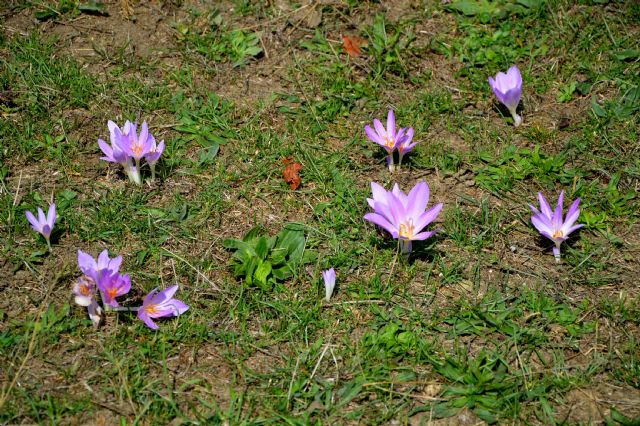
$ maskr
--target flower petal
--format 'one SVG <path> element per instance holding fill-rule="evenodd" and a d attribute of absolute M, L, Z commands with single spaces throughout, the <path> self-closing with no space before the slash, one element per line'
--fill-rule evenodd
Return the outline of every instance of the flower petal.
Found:
<path fill-rule="evenodd" d="M 40 224 L 36 218 L 30 211 L 26 211 L 25 214 L 28 220 L 32 227 L 36 232 L 40 232 L 41 228 Z"/>
<path fill-rule="evenodd" d="M 550 220 L 552 217 L 552 212 L 549 204 L 546 199 L 542 194 L 542 193 L 538 192 L 538 197 L 540 205 L 540 210 L 544 216 L 545 216 Z"/>
<path fill-rule="evenodd" d="M 396 135 L 396 125 L 394 112 L 393 110 L 389 110 L 387 118 L 387 135 L 388 135 L 390 139 L 395 139 Z"/>
<path fill-rule="evenodd" d="M 396 227 L 389 222 L 386 218 L 379 214 L 375 213 L 369 213 L 364 216 L 364 219 L 373 223 L 381 227 L 387 231 L 395 238 L 397 237 L 398 231 Z"/>

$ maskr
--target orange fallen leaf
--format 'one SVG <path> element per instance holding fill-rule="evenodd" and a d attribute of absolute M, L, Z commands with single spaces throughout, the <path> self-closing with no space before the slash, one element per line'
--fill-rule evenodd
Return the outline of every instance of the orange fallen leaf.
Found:
<path fill-rule="evenodd" d="M 343 43 L 343 47 L 350 57 L 354 57 L 358 56 L 362 54 L 360 47 L 367 45 L 367 41 L 361 38 L 353 36 L 342 36 Z"/>
<path fill-rule="evenodd" d="M 283 176 L 286 183 L 287 182 L 292 190 L 296 190 L 300 186 L 301 182 L 301 178 L 298 174 L 300 170 L 304 167 L 298 162 L 293 161 L 293 159 L 289 157 L 284 159 L 283 162 L 286 166 L 283 172 Z"/>

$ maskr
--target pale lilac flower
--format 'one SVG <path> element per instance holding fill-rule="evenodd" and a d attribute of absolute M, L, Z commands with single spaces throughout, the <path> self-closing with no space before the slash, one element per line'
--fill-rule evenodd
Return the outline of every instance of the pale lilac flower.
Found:
<path fill-rule="evenodd" d="M 46 217 L 42 209 L 38 207 L 38 218 L 35 217 L 30 211 L 26 211 L 25 214 L 32 227 L 35 231 L 40 233 L 45 239 L 47 243 L 49 250 L 51 250 L 50 240 L 50 236 L 57 218 L 56 213 L 56 205 L 52 203 L 49 207 Z"/>
<path fill-rule="evenodd" d="M 328 302 L 330 299 L 334 289 L 335 285 L 336 276 L 334 268 L 330 268 L 330 269 L 322 272 L 323 279 L 325 288 L 325 300 Z"/>
<path fill-rule="evenodd" d="M 410 253 L 413 241 L 426 239 L 433 235 L 435 231 L 420 232 L 436 218 L 443 207 L 442 202 L 426 211 L 430 195 L 429 186 L 424 182 L 420 182 L 410 191 L 408 195 L 401 191 L 396 183 L 392 191 L 385 191 L 378 183 L 372 182 L 373 199 L 368 199 L 369 205 L 373 207 L 374 212 L 365 215 L 363 218 L 387 230 L 394 238 L 399 240 L 404 255 Z"/>
<path fill-rule="evenodd" d="M 378 119 L 374 119 L 374 125 L 375 131 L 368 125 L 365 126 L 365 131 L 369 139 L 383 147 L 387 152 L 387 163 L 390 171 L 394 171 L 393 157 L 393 153 L 399 145 L 405 140 L 406 135 L 406 131 L 403 127 L 396 131 L 396 125 L 394 111 L 390 110 L 388 113 L 386 129 Z M 413 129 L 410 129 L 411 136 L 413 136 Z"/>
<path fill-rule="evenodd" d="M 514 124 L 516 127 L 520 125 L 523 119 L 515 112 L 520 101 L 522 90 L 522 78 L 519 70 L 515 64 L 509 68 L 506 74 L 499 71 L 495 78 L 489 77 L 488 78 L 489 83 L 494 93 L 500 102 L 505 105 L 510 112 L 514 120 Z"/>
<path fill-rule="evenodd" d="M 555 211 L 552 212 L 551 208 L 545 197 L 541 193 L 537 193 L 540 205 L 540 210 L 536 209 L 533 205 L 528 205 L 534 214 L 531 218 L 532 223 L 541 234 L 554 242 L 553 253 L 557 263 L 560 261 L 560 247 L 561 243 L 568 239 L 569 234 L 582 227 L 582 224 L 575 224 L 579 216 L 580 211 L 579 208 L 580 198 L 577 198 L 571 205 L 565 218 L 563 220 L 563 211 L 564 191 L 562 191 L 559 197 Z"/>
<path fill-rule="evenodd" d="M 131 283 L 129 275 L 125 274 L 122 275 L 117 272 L 114 272 L 108 269 L 105 269 L 100 272 L 97 282 L 97 286 L 102 296 L 103 305 L 111 307 L 118 307 L 119 305 L 115 298 L 125 295 L 130 291 Z"/>
<path fill-rule="evenodd" d="M 127 120 L 122 130 L 113 121 L 109 120 L 108 126 L 110 133 L 110 139 L 111 145 L 107 144 L 103 139 L 97 139 L 100 147 L 105 156 L 100 159 L 107 161 L 121 164 L 130 180 L 136 184 L 141 184 L 141 179 L 139 171 L 139 164 L 133 165 L 132 157 L 124 147 L 131 147 L 132 143 L 132 139 L 138 139 L 135 135 L 135 125 Z M 138 158 L 137 163 L 140 163 Z"/>
<path fill-rule="evenodd" d="M 104 269 L 112 272 L 110 273 L 117 273 L 122 263 L 122 256 L 118 256 L 110 260 L 107 250 L 102 251 L 98 257 L 97 261 L 90 255 L 78 249 L 78 263 L 79 267 L 85 275 L 89 277 L 97 284 L 99 280 L 100 274 Z"/>
<path fill-rule="evenodd" d="M 399 157 L 398 166 L 400 166 L 402 162 L 403 156 L 413 150 L 413 148 L 417 145 L 418 141 L 413 141 L 414 132 L 413 128 L 409 128 L 406 133 L 406 134 L 399 142 L 397 146 Z"/>
<path fill-rule="evenodd" d="M 95 300 L 96 290 L 95 281 L 91 278 L 85 275 L 78 278 L 74 286 L 73 290 L 75 303 L 81 306 L 86 307 L 90 306 Z"/>
<path fill-rule="evenodd" d="M 149 133 L 146 121 L 142 123 L 140 134 L 137 134 L 137 126 L 129 122 L 125 123 L 125 131 L 121 140 L 120 146 L 124 152 L 136 161 L 136 165 L 139 169 L 139 163 L 141 159 L 149 153 L 152 147 L 152 138 Z"/>
<path fill-rule="evenodd" d="M 98 304 L 96 300 L 96 288 L 94 280 L 86 275 L 77 279 L 73 289 L 75 303 L 86 308 L 90 319 L 96 328 L 99 326 L 102 319 L 102 309 Z"/>
<path fill-rule="evenodd" d="M 155 138 L 151 135 L 149 135 L 150 143 L 150 148 L 148 152 L 145 156 L 145 159 L 149 165 L 152 173 L 152 180 L 156 179 L 155 178 L 155 165 L 161 155 L 164 151 L 165 147 L 164 141 L 161 141 L 156 147 Z"/>
<path fill-rule="evenodd" d="M 173 296 L 178 289 L 178 285 L 175 285 L 159 292 L 157 288 L 151 291 L 145 298 L 142 305 L 138 310 L 137 316 L 141 320 L 151 329 L 159 329 L 158 325 L 151 319 L 170 316 L 177 316 L 187 311 L 190 307 L 178 299 L 174 299 Z"/>

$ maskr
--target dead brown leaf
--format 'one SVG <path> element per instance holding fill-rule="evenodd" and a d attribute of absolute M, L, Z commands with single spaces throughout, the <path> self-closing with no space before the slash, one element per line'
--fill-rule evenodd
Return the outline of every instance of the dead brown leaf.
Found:
<path fill-rule="evenodd" d="M 292 190 L 296 190 L 301 184 L 301 179 L 298 173 L 303 167 L 299 162 L 293 161 L 293 159 L 289 157 L 284 159 L 283 162 L 285 164 L 285 168 L 283 172 L 283 176 L 286 183 L 287 182 Z"/>

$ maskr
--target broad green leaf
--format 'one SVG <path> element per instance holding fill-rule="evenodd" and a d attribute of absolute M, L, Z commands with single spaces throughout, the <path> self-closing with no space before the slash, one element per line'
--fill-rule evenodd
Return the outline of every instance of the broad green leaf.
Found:
<path fill-rule="evenodd" d="M 254 275 L 256 282 L 265 286 L 266 286 L 268 278 L 271 273 L 272 269 L 272 265 L 268 261 L 260 264 L 256 269 Z"/>

